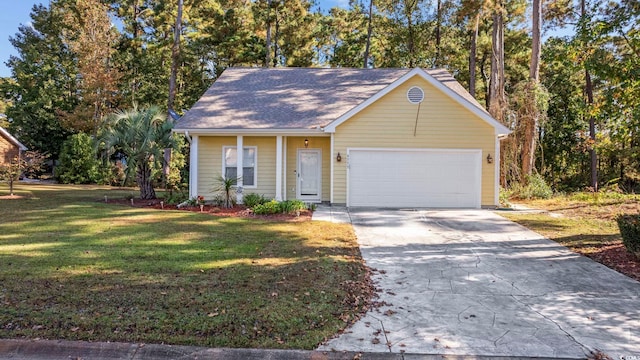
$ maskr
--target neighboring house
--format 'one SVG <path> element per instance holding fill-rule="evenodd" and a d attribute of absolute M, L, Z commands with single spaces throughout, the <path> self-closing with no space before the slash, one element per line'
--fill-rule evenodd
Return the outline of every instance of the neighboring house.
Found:
<path fill-rule="evenodd" d="M 351 206 L 469 208 L 494 207 L 498 204 L 500 139 L 510 133 L 509 129 L 492 118 L 474 98 L 445 70 L 402 69 L 228 68 L 176 125 L 174 131 L 185 135 L 191 144 L 190 163 L 190 197 L 201 195 L 210 200 L 213 196 L 217 176 L 239 177 L 239 193 L 259 193 L 278 200 L 299 199 L 309 202 L 327 202 Z M 243 149 L 242 156 L 237 156 L 237 149 Z"/>
<path fill-rule="evenodd" d="M 0 127 L 0 166 L 7 165 L 11 163 L 17 157 L 21 157 L 22 153 L 28 149 L 7 131 L 4 128 Z"/>

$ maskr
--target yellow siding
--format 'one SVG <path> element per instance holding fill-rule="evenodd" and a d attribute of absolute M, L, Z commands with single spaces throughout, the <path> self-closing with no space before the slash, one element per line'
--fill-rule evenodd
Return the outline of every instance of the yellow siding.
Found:
<path fill-rule="evenodd" d="M 286 177 L 286 186 L 285 199 L 295 199 L 297 182 L 296 174 L 297 164 L 297 153 L 298 149 L 304 149 L 304 141 L 305 137 L 287 137 L 286 146 L 286 167 L 285 171 Z M 306 137 L 309 141 L 309 149 L 321 149 L 322 153 L 322 201 L 330 201 L 330 162 L 331 158 L 330 149 L 330 137 Z"/>
<path fill-rule="evenodd" d="M 334 154 L 340 153 L 346 158 L 347 148 L 369 147 L 374 148 L 441 148 L 464 149 L 481 149 L 483 159 L 490 153 L 496 159 L 494 128 L 421 78 L 416 76 L 384 96 L 344 123 L 338 126 L 334 135 Z M 482 172 L 482 191 L 481 202 L 483 206 L 494 206 L 495 179 L 494 164 L 488 164 L 483 160 Z M 334 162 L 334 203 L 346 203 L 346 171 L 347 161 Z M 420 105 L 419 114 L 417 105 L 409 103 L 406 97 L 407 90 L 413 86 L 419 86 L 425 91 L 425 99 Z M 418 113 L 416 136 L 413 135 Z"/>
<path fill-rule="evenodd" d="M 210 136 L 208 137 L 199 137 L 198 170 L 198 194 L 205 196 L 206 200 L 214 197 L 214 189 L 216 185 L 216 178 L 222 174 L 222 150 L 224 146 L 236 146 L 237 142 L 235 136 Z M 249 137 L 245 136 L 243 139 L 243 146 L 257 146 L 256 156 L 257 168 L 257 182 L 256 187 L 244 187 L 244 193 L 258 193 L 270 198 L 275 197 L 275 189 L 276 149 L 276 137 Z"/>

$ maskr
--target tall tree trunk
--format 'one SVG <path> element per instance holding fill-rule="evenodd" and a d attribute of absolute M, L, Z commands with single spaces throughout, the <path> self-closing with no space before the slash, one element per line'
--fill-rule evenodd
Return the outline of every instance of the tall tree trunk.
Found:
<path fill-rule="evenodd" d="M 589 115 L 589 128 L 591 144 L 590 147 L 590 159 L 591 181 L 591 188 L 595 191 L 599 191 L 598 177 L 598 173 L 597 164 L 598 160 L 597 153 L 595 147 L 596 135 L 595 122 L 595 118 L 591 115 Z M 593 91 L 593 86 L 590 73 L 585 67 L 585 90 L 587 97 L 588 108 L 591 108 L 594 102 Z"/>
<path fill-rule="evenodd" d="M 530 79 L 537 82 L 539 81 L 539 76 L 541 53 L 541 36 L 542 14 L 542 0 L 533 0 L 532 23 L 532 51 L 530 65 Z"/>
<path fill-rule="evenodd" d="M 504 113 L 506 102 L 505 96 L 504 63 L 504 26 L 501 0 L 497 0 L 497 5 L 498 9 L 494 10 L 493 19 L 492 42 L 491 73 L 490 77 L 488 106 L 490 114 L 497 120 L 504 123 Z"/>
<path fill-rule="evenodd" d="M 440 66 L 441 40 L 441 25 L 442 17 L 441 10 L 442 12 L 441 5 L 441 0 L 437 0 L 436 19 L 435 39 L 436 43 L 436 52 L 433 66 L 437 68 Z"/>
<path fill-rule="evenodd" d="M 595 120 L 593 116 L 589 114 L 589 128 L 591 144 L 590 147 L 590 167 L 591 175 L 590 180 L 592 191 L 598 191 L 598 183 L 597 154 L 595 148 L 596 133 L 595 124 Z M 587 98 L 587 103 L 589 110 L 590 110 L 594 103 L 592 79 L 586 63 L 584 64 L 585 70 L 585 91 Z M 585 0 L 581 0 L 581 16 L 583 20 L 586 16 L 586 7 Z"/>
<path fill-rule="evenodd" d="M 368 19 L 367 32 L 367 36 L 364 56 L 363 63 L 363 68 L 368 68 L 369 64 L 369 57 L 371 41 L 372 33 L 372 26 L 373 4 L 373 0 L 370 0 L 369 5 Z"/>
<path fill-rule="evenodd" d="M 267 0 L 267 10 L 266 33 L 266 48 L 265 63 L 264 67 L 270 67 L 271 55 L 271 20 L 271 8 L 272 0 Z"/>
<path fill-rule="evenodd" d="M 479 12 L 476 16 L 475 21 L 474 28 L 472 32 L 471 39 L 469 59 L 469 92 L 475 99 L 476 95 L 476 69 L 477 47 L 477 42 L 479 27 L 480 16 Z"/>
<path fill-rule="evenodd" d="M 504 113 L 506 107 L 504 71 L 504 25 L 502 0 L 496 0 L 494 5 L 493 16 L 491 71 L 489 84 L 488 111 L 495 119 L 504 124 L 506 124 Z M 500 182 L 503 187 L 507 187 L 507 173 L 510 165 L 514 157 L 513 153 L 514 139 L 503 140 L 501 148 Z"/>
<path fill-rule="evenodd" d="M 180 42 L 182 23 L 183 0 L 178 0 L 178 6 L 177 13 L 174 30 L 174 35 L 171 58 L 171 70 L 169 82 L 168 109 L 173 111 L 176 92 L 176 81 L 179 61 L 180 53 Z"/>
<path fill-rule="evenodd" d="M 168 121 L 173 121 L 173 117 L 171 113 L 174 109 L 174 105 L 176 94 L 176 81 L 179 61 L 180 53 L 180 43 L 182 24 L 183 0 L 178 0 L 178 6 L 175 24 L 171 60 L 171 70 L 169 83 L 168 108 Z M 163 176 L 163 187 L 166 187 L 170 171 L 171 153 L 171 148 L 164 149 Z"/>
<path fill-rule="evenodd" d="M 535 159 L 536 135 L 539 119 L 539 111 L 536 99 L 536 94 L 539 81 L 540 56 L 541 52 L 541 37 L 542 5 L 541 0 L 533 0 L 532 23 L 532 47 L 529 82 L 527 86 L 528 95 L 526 101 L 528 104 L 526 114 L 522 119 L 524 123 L 523 142 L 521 149 L 521 168 L 522 180 L 526 179 L 525 177 L 532 174 Z"/>

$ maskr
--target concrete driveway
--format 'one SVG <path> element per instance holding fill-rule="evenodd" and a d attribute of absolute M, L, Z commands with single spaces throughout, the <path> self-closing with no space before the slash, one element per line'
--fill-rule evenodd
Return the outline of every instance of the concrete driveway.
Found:
<path fill-rule="evenodd" d="M 489 211 L 475 210 L 458 211 L 404 210 L 357 210 L 350 213 L 363 256 L 369 266 L 376 269 L 374 279 L 381 291 L 379 302 L 382 306 L 372 310 L 343 335 L 324 344 L 320 349 L 434 354 L 585 358 L 592 351 L 599 350 L 614 358 L 640 359 L 640 283 L 579 255 Z"/>

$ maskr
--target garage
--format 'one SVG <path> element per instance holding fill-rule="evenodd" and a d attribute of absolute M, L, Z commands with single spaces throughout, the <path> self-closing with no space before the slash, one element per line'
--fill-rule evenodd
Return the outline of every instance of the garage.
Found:
<path fill-rule="evenodd" d="M 348 149 L 347 192 L 348 206 L 357 207 L 388 207 L 392 208 L 413 207 L 448 208 L 479 208 L 481 204 L 481 174 L 482 150 L 424 149 Z"/>

